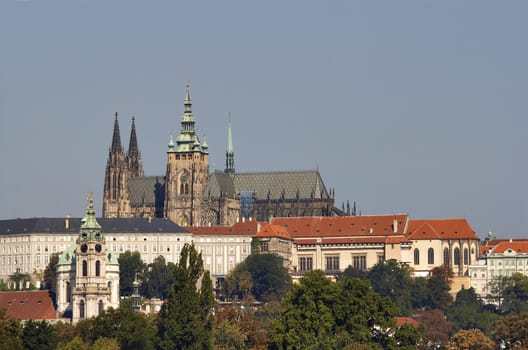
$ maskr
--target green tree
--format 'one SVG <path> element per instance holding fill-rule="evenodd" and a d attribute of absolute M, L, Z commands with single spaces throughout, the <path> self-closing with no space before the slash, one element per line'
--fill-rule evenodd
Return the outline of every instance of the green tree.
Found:
<path fill-rule="evenodd" d="M 244 300 L 250 293 L 253 287 L 253 284 L 250 273 L 247 269 L 246 264 L 242 263 L 237 264 L 233 270 L 229 272 L 225 279 L 225 283 L 223 285 L 223 294 L 226 298 L 228 300 L 236 297 L 240 300 Z"/>
<path fill-rule="evenodd" d="M 94 343 L 98 338 L 116 339 L 122 349 L 139 350 L 143 349 L 150 350 L 154 350 L 157 342 L 157 329 L 152 319 L 134 311 L 128 308 L 121 308 L 115 309 L 111 308 L 102 312 L 101 314 L 94 318 L 82 321 L 77 324 L 77 330 L 83 337 L 85 341 L 90 344 Z"/>
<path fill-rule="evenodd" d="M 506 346 L 510 349 L 528 349 L 528 312 L 520 314 L 510 314 L 499 318 L 494 324 L 492 332 L 492 336 L 495 341 Z"/>
<path fill-rule="evenodd" d="M 20 350 L 23 349 L 22 338 L 22 329 L 21 325 L 19 321 L 7 315 L 5 308 L 0 308 L 0 349 Z"/>
<path fill-rule="evenodd" d="M 449 293 L 450 287 L 449 283 L 446 279 L 441 276 L 434 276 L 434 275 L 428 279 L 426 284 L 429 294 L 429 300 L 427 306 L 431 309 L 437 309 L 446 310 L 449 306 L 453 299 Z"/>
<path fill-rule="evenodd" d="M 119 343 L 116 339 L 110 338 L 105 338 L 101 337 L 96 340 L 91 347 L 90 350 L 120 350 L 121 348 L 119 344 Z M 129 349 L 127 348 L 122 348 L 123 349 Z"/>
<path fill-rule="evenodd" d="M 340 278 L 353 278 L 368 279 L 368 275 L 367 271 L 358 269 L 353 267 L 352 265 L 349 265 L 343 272 L 339 277 Z"/>
<path fill-rule="evenodd" d="M 204 273 L 202 258 L 193 245 L 185 244 L 181 252 L 179 262 L 175 269 L 173 286 L 170 290 L 168 298 L 160 313 L 160 322 L 159 329 L 161 341 L 160 348 L 165 350 L 174 349 L 212 349 L 212 317 L 214 305 L 214 297 L 212 283 L 208 272 Z"/>
<path fill-rule="evenodd" d="M 504 290 L 504 305 L 503 310 L 512 313 L 520 313 L 528 311 L 528 277 L 520 273 L 515 273 L 509 278 L 509 282 Z"/>
<path fill-rule="evenodd" d="M 67 342 L 63 343 L 61 343 L 57 348 L 57 350 L 90 350 L 90 345 L 85 342 L 80 336 L 76 336 L 71 340 Z"/>
<path fill-rule="evenodd" d="M 463 289 L 458 292 L 454 303 L 447 311 L 447 317 L 452 323 L 454 330 L 469 329 L 479 329 L 487 334 L 490 330 L 494 321 L 496 320 L 497 315 L 485 309 L 483 304 L 478 298 L 473 288 Z"/>
<path fill-rule="evenodd" d="M 25 350 L 53 350 L 57 347 L 58 341 L 57 332 L 53 325 L 46 321 L 40 321 L 28 320 L 25 324 L 23 330 L 23 346 Z"/>
<path fill-rule="evenodd" d="M 411 294 L 411 290 L 412 280 L 411 276 L 412 270 L 406 265 L 402 265 L 397 261 L 393 259 L 384 262 L 380 262 L 372 267 L 368 273 L 368 278 L 372 287 L 379 295 L 389 297 L 400 310 L 401 315 L 409 315 L 412 313 Z"/>
<path fill-rule="evenodd" d="M 142 286 L 143 294 L 148 298 L 157 298 L 164 299 L 168 297 L 172 285 L 174 281 L 174 272 L 176 268 L 175 264 L 169 262 L 168 264 L 163 256 L 160 256 L 155 259 L 153 263 L 149 264 L 145 275 L 145 279 Z"/>
<path fill-rule="evenodd" d="M 488 283 L 488 288 L 489 292 L 487 296 L 487 299 L 494 302 L 495 305 L 498 305 L 498 309 L 503 312 L 502 308 L 506 289 L 510 286 L 511 282 L 511 278 L 506 276 L 497 276 L 493 278 Z"/>
<path fill-rule="evenodd" d="M 233 307 L 226 307 L 228 308 L 221 309 L 217 311 L 215 319 L 215 324 L 213 332 L 214 340 L 214 349 L 222 349 L 229 350 L 227 349 L 238 350 L 247 349 L 248 336 L 246 332 L 242 327 L 240 322 L 241 316 L 239 310 Z"/>
<path fill-rule="evenodd" d="M 280 300 L 287 293 L 291 286 L 291 278 L 287 271 L 283 265 L 283 259 L 278 255 L 271 253 L 261 253 L 249 255 L 243 263 L 242 263 L 250 274 L 252 283 L 252 293 L 258 301 Z"/>
<path fill-rule="evenodd" d="M 44 271 L 43 277 L 44 281 L 42 289 L 48 289 L 54 304 L 56 305 L 57 280 L 56 274 L 57 272 L 57 265 L 59 261 L 59 253 L 54 253 L 50 256 L 50 260 Z"/>
<path fill-rule="evenodd" d="M 126 251 L 118 257 L 119 266 L 120 272 L 120 296 L 130 296 L 133 291 L 133 283 L 137 275 L 143 275 L 146 268 L 146 264 L 142 261 L 140 253 L 136 251 L 134 252 Z"/>
<path fill-rule="evenodd" d="M 294 285 L 283 301 L 284 311 L 279 321 L 275 323 L 269 334 L 270 349 L 331 349 L 336 347 L 334 336 L 336 329 L 336 320 L 333 312 L 336 308 L 334 304 L 339 300 L 339 287 L 324 276 L 323 271 L 317 270 L 306 274 L 301 280 L 299 284 Z"/>
<path fill-rule="evenodd" d="M 380 296 L 372 290 L 368 281 L 357 279 L 342 278 L 335 283 L 326 278 L 322 271 L 317 270 L 307 274 L 301 279 L 299 284 L 294 285 L 283 301 L 284 310 L 279 320 L 275 322 L 269 333 L 269 343 L 271 349 L 330 349 L 343 348 L 357 349 L 360 343 L 374 348 L 393 349 L 399 348 L 393 335 L 396 331 L 396 325 L 394 319 L 397 309 L 389 298 Z M 406 340 L 402 334 L 401 339 Z"/>

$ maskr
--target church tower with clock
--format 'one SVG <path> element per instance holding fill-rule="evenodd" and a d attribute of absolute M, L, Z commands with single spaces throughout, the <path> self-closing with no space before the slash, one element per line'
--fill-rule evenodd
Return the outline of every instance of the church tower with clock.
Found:
<path fill-rule="evenodd" d="M 80 232 L 76 243 L 61 254 L 57 268 L 57 303 L 59 312 L 71 312 L 73 323 L 83 319 L 99 315 L 104 310 L 110 307 L 119 308 L 119 266 L 116 255 L 107 250 L 100 224 L 96 220 L 92 196 L 89 196 L 85 216 L 81 222 Z"/>

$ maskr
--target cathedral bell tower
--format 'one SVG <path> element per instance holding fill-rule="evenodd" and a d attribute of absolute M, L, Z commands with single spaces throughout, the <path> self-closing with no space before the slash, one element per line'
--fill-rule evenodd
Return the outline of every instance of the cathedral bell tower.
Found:
<path fill-rule="evenodd" d="M 192 110 L 192 103 L 189 90 L 190 86 L 187 81 L 186 90 L 186 94 L 184 104 L 184 113 L 181 123 L 181 131 L 176 140 L 176 145 L 171 135 L 168 146 L 167 157 L 166 184 L 165 202 L 164 209 L 165 211 L 164 216 L 182 226 L 192 225 L 200 222 L 201 212 L 201 201 L 203 192 L 208 182 L 208 147 L 205 140 L 201 143 L 198 136 L 195 131 L 195 122 Z"/>
<path fill-rule="evenodd" d="M 86 214 L 81 223 L 80 232 L 76 244 L 74 265 L 75 263 L 75 278 L 71 292 L 72 296 L 72 320 L 74 323 L 79 320 L 99 315 L 104 310 L 111 306 L 115 308 L 119 307 L 119 267 L 116 257 L 106 249 L 106 243 L 101 231 L 101 227 L 96 219 L 92 196 L 90 195 L 88 199 L 89 203 L 86 209 Z"/>

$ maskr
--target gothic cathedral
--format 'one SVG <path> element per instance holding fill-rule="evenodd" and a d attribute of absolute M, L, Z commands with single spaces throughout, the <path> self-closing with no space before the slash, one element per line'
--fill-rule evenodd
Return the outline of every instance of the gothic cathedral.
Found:
<path fill-rule="evenodd" d="M 192 111 L 192 103 L 187 83 L 180 134 L 175 139 L 171 136 L 168 146 L 166 174 L 157 176 L 144 176 L 141 155 L 139 151 L 134 117 L 132 122 L 128 152 L 124 152 L 121 142 L 117 112 L 115 116 L 113 135 L 106 166 L 103 199 L 103 217 L 165 217 L 182 226 L 211 225 L 231 225 L 241 218 L 252 218 L 265 221 L 274 216 L 341 215 L 345 213 L 334 207 L 333 190 L 327 190 L 318 171 L 298 171 L 251 173 L 235 173 L 234 152 L 230 122 L 229 120 L 225 170 L 210 172 L 208 162 L 209 151 L 205 138 L 201 141 L 195 131 L 195 121 Z"/>

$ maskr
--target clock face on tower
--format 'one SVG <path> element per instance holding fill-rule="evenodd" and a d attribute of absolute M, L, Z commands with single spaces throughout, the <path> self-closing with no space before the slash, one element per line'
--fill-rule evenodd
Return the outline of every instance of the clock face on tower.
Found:
<path fill-rule="evenodd" d="M 87 244 L 82 244 L 81 247 L 81 252 L 86 253 L 88 249 L 88 248 Z"/>
<path fill-rule="evenodd" d="M 96 244 L 95 247 L 96 252 L 99 252 L 97 253 L 101 252 L 102 248 L 100 244 Z"/>

